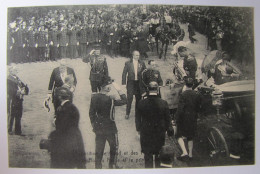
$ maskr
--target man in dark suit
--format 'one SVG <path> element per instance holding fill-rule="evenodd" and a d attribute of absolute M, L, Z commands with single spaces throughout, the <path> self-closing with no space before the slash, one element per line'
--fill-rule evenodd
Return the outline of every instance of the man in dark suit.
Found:
<path fill-rule="evenodd" d="M 136 114 L 136 129 L 140 134 L 141 150 L 144 154 L 145 164 L 145 168 L 153 168 L 153 155 L 155 155 L 155 167 L 160 167 L 159 153 L 165 143 L 165 134 L 167 130 L 169 136 L 173 136 L 173 130 L 170 119 L 168 103 L 160 98 L 158 95 L 158 82 L 150 82 L 148 87 L 149 92 L 147 93 L 148 97 L 146 99 L 142 100 L 138 103 Z"/>
<path fill-rule="evenodd" d="M 68 76 L 72 76 L 74 80 L 73 83 L 75 85 L 71 86 L 70 90 L 73 92 L 75 89 L 77 82 L 76 76 L 74 70 L 71 68 L 66 66 L 66 60 L 64 59 L 63 58 L 60 62 L 60 66 L 54 69 L 51 75 L 49 83 L 48 92 L 48 98 L 50 99 L 52 95 L 52 101 L 54 105 L 55 114 L 58 106 L 59 106 L 59 104 L 57 100 L 55 100 L 54 95 L 55 88 L 63 86 L 66 78 Z"/>
<path fill-rule="evenodd" d="M 133 99 L 133 95 L 135 95 L 136 103 L 136 107 L 138 103 L 138 102 L 141 98 L 141 94 L 140 87 L 141 82 L 140 81 L 142 73 L 146 68 L 145 64 L 143 61 L 139 60 L 140 54 L 138 51 L 133 51 L 133 58 L 129 61 L 126 62 L 123 70 L 122 79 L 122 85 L 126 85 L 127 93 L 127 101 L 126 114 L 125 118 L 128 119 L 129 117 L 130 112 Z"/>
<path fill-rule="evenodd" d="M 21 126 L 21 121 L 23 110 L 23 97 L 24 95 L 28 95 L 29 91 L 29 88 L 19 79 L 17 75 L 17 71 L 16 67 L 12 66 L 9 67 L 9 72 L 7 80 L 7 101 L 8 121 L 8 133 L 11 134 L 12 134 L 13 123 L 15 119 L 15 134 L 18 135 L 22 135 Z"/>
<path fill-rule="evenodd" d="M 110 82 L 111 84 L 111 80 L 107 79 L 102 85 L 100 93 L 93 94 L 91 100 L 89 115 L 93 129 L 96 135 L 96 144 L 95 168 L 102 168 L 102 163 L 101 163 L 104 151 L 106 141 L 108 141 L 110 148 L 110 153 L 109 168 L 117 168 L 116 162 L 116 158 L 118 147 L 118 141 L 117 128 L 115 122 L 115 110 L 114 106 L 120 106 L 126 104 L 126 95 L 122 93 L 121 89 L 117 89 L 116 85 L 114 85 L 120 96 L 121 100 L 116 100 L 111 96 L 108 95 L 111 89 Z"/>
<path fill-rule="evenodd" d="M 80 117 L 79 112 L 76 106 L 70 102 L 70 96 L 71 98 L 70 91 L 66 88 L 60 87 L 56 89 L 55 97 L 60 104 L 57 110 L 57 116 L 55 122 L 56 130 L 52 132 L 49 137 L 51 141 L 50 148 L 49 150 L 51 155 L 51 168 L 85 168 L 86 160 L 83 139 L 79 127 L 78 128 Z"/>

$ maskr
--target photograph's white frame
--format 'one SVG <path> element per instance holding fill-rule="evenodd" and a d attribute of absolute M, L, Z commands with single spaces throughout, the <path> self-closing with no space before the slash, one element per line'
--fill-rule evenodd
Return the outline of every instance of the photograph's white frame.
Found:
<path fill-rule="evenodd" d="M 0 148 L 0 173 L 7 174 L 12 174 L 16 173 L 23 174 L 29 174 L 36 173 L 40 174 L 53 173 L 57 174 L 78 173 L 154 173 L 161 173 L 165 174 L 170 173 L 186 173 L 190 174 L 197 173 L 217 174 L 221 173 L 234 173 L 239 174 L 250 173 L 259 173 L 260 169 L 259 158 L 259 149 L 260 145 L 259 141 L 259 117 L 258 119 L 259 109 L 258 105 L 259 95 L 257 90 L 259 80 L 258 76 L 259 72 L 259 61 L 258 57 L 260 57 L 259 37 L 260 21 L 257 17 L 260 16 L 260 0 L 159 0 L 119 0 L 98 0 L 100 1 L 92 0 L 46 0 L 42 1 L 28 0 L 14 0 L 8 1 L 0 0 L 0 43 L 1 41 L 0 52 L 1 56 L 0 61 L 0 77 L 1 83 L 0 96 L 1 100 L 0 105 L 0 114 L 1 112 L 0 121 L 1 124 L 0 129 L 0 141 L 1 139 Z M 218 6 L 252 7 L 254 7 L 255 43 L 255 51 L 256 93 L 256 122 L 255 153 L 256 151 L 255 160 L 255 165 L 245 166 L 208 167 L 186 168 L 158 169 L 139 169 L 101 170 L 89 169 L 79 170 L 73 170 L 41 169 L 17 168 L 9 168 L 8 163 L 8 154 L 7 129 L 6 122 L 7 124 L 6 109 L 6 52 L 7 38 L 6 40 L 7 32 L 7 7 L 43 6 L 68 5 L 107 4 L 123 4 L 154 4 L 189 5 Z"/>

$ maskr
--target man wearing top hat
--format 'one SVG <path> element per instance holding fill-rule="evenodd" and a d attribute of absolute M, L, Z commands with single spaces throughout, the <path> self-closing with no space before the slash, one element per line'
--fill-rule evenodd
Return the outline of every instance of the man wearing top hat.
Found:
<path fill-rule="evenodd" d="M 90 63 L 91 70 L 90 71 L 90 75 L 89 80 L 90 78 L 91 89 L 93 93 L 98 92 L 101 90 L 101 86 L 104 80 L 108 75 L 108 68 L 107 64 L 106 59 L 103 55 L 100 54 L 100 50 L 101 48 L 99 44 L 95 44 L 94 47 L 95 48 L 91 51 L 90 52 L 88 56 L 87 54 L 87 57 L 83 59 L 83 62 L 88 63 Z"/>

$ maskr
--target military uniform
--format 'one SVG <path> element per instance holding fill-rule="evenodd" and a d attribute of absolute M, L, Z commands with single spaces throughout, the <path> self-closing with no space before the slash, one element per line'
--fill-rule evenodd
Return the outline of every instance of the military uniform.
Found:
<path fill-rule="evenodd" d="M 11 133 L 12 133 L 13 123 L 15 118 L 15 134 L 17 135 L 21 135 L 22 131 L 21 130 L 21 121 L 23 110 L 23 97 L 24 95 L 28 95 L 29 91 L 29 88 L 16 76 L 9 75 L 7 81 L 7 99 L 8 123 L 8 132 Z"/>
<path fill-rule="evenodd" d="M 87 35 L 87 30 L 86 28 L 82 28 L 78 33 L 78 38 L 80 46 L 80 53 L 82 58 L 86 57 L 87 53 L 87 44 L 88 40 L 87 36 L 88 34 Z"/>
<path fill-rule="evenodd" d="M 69 53 L 68 57 L 70 58 L 74 58 L 78 57 L 77 46 L 77 32 L 79 32 L 75 29 L 71 29 L 73 30 L 69 30 L 68 33 L 69 37 L 68 50 L 68 55 Z"/>
<path fill-rule="evenodd" d="M 26 58 L 27 54 L 25 46 L 26 46 L 27 42 L 26 33 L 25 29 L 19 28 L 18 28 L 14 31 L 13 35 L 14 41 L 14 47 L 13 45 L 14 53 L 14 58 L 15 62 L 24 62 Z"/>
<path fill-rule="evenodd" d="M 29 58 L 29 62 L 31 62 L 35 60 L 38 55 L 37 56 L 37 51 L 36 46 L 35 48 L 37 42 L 36 41 L 36 32 L 32 29 L 30 29 L 27 34 L 28 42 L 28 46 Z"/>
<path fill-rule="evenodd" d="M 96 92 L 100 91 L 101 87 L 102 83 L 103 85 L 104 77 L 105 79 L 108 75 L 108 68 L 107 63 L 105 58 L 102 59 L 104 60 L 97 60 L 100 58 L 94 55 L 88 55 L 86 59 L 85 60 L 83 59 L 86 63 L 90 62 L 91 68 L 89 79 L 91 84 L 91 88 L 92 92 Z M 98 55 L 101 56 L 103 55 Z"/>
<path fill-rule="evenodd" d="M 183 68 L 186 69 L 184 70 L 189 72 L 189 76 L 188 74 L 187 76 L 192 78 L 194 81 L 196 76 L 197 66 L 198 66 L 197 63 L 195 56 L 194 56 L 190 54 L 188 56 L 184 58 L 183 64 Z"/>
<path fill-rule="evenodd" d="M 38 47 L 37 48 L 38 52 L 38 56 L 39 56 L 38 60 L 43 61 L 45 60 L 45 56 L 46 48 L 47 48 L 46 46 L 48 42 L 47 33 L 44 31 L 39 31 L 39 33 L 37 33 L 36 39 L 38 43 Z"/>
<path fill-rule="evenodd" d="M 90 108 L 89 113 L 91 124 L 96 135 L 96 146 L 95 155 L 96 153 L 95 162 L 95 168 L 102 168 L 102 164 L 101 163 L 104 151 L 104 147 L 107 140 L 110 146 L 110 151 L 109 168 L 113 168 L 114 165 L 116 165 L 116 155 L 118 148 L 118 140 L 117 129 L 115 121 L 115 110 L 114 106 L 120 106 L 126 104 L 126 98 L 125 94 L 120 95 L 121 100 L 115 100 L 104 94 L 100 93 L 96 94 L 93 94 L 91 100 Z"/>
<path fill-rule="evenodd" d="M 54 31 L 50 31 L 48 37 L 49 35 L 49 43 L 53 42 L 52 43 L 51 45 L 50 43 L 50 58 L 51 60 L 55 60 L 59 58 L 60 58 L 58 46 L 58 31 L 52 30 Z"/>
<path fill-rule="evenodd" d="M 60 51 L 60 54 L 61 58 L 66 58 L 67 56 L 67 47 L 69 40 L 69 38 L 67 34 L 67 29 L 64 29 L 60 31 L 58 35 L 58 39 Z"/>
<path fill-rule="evenodd" d="M 147 88 L 150 82 L 154 81 L 158 83 L 159 86 L 162 86 L 163 84 L 163 82 L 159 71 L 157 70 L 149 69 L 145 69 L 142 73 L 142 89 L 141 93 L 143 93 L 147 91 Z"/>

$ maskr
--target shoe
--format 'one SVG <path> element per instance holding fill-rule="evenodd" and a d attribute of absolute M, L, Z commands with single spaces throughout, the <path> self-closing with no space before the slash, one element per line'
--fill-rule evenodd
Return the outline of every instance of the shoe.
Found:
<path fill-rule="evenodd" d="M 12 131 L 8 131 L 8 133 L 9 135 L 13 135 L 13 132 Z"/>
<path fill-rule="evenodd" d="M 236 159 L 240 159 L 240 156 L 238 155 L 234 155 L 230 153 L 230 158 Z"/>
<path fill-rule="evenodd" d="M 26 136 L 24 134 L 20 133 L 15 133 L 15 135 L 24 136 Z"/>
<path fill-rule="evenodd" d="M 189 161 L 193 161 L 193 157 L 189 157 Z"/>
<path fill-rule="evenodd" d="M 187 155 L 183 155 L 185 156 L 180 156 L 176 158 L 180 161 L 187 162 L 189 161 L 189 156 Z"/>
<path fill-rule="evenodd" d="M 125 119 L 129 119 L 129 115 L 125 115 Z"/>

